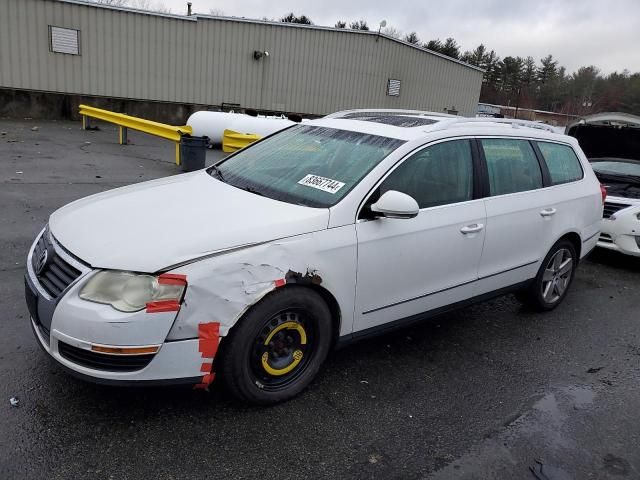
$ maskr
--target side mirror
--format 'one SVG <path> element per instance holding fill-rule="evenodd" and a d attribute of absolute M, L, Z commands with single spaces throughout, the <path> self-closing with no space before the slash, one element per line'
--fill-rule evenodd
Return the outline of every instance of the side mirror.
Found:
<path fill-rule="evenodd" d="M 389 190 L 382 195 L 377 202 L 371 205 L 370 210 L 377 216 L 388 218 L 403 219 L 409 219 L 417 216 L 419 212 L 419 206 L 415 199 L 408 195 L 398 191 L 393 190 Z"/>

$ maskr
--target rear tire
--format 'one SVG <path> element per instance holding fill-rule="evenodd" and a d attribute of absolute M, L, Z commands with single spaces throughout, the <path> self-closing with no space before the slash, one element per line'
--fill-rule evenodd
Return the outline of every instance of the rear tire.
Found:
<path fill-rule="evenodd" d="M 528 306 L 538 311 L 549 311 L 557 307 L 565 298 L 573 279 L 578 260 L 574 244 L 568 240 L 564 239 L 557 242 L 551 249 L 544 259 L 536 276 L 530 286 L 516 295 L 518 299 Z"/>
<path fill-rule="evenodd" d="M 222 342 L 220 354 L 220 366 L 221 380 L 228 391 L 236 398 L 247 403 L 266 405 L 285 401 L 300 393 L 316 376 L 329 351 L 332 337 L 332 324 L 330 310 L 320 295 L 310 289 L 292 286 L 276 290 L 250 309 Z"/>

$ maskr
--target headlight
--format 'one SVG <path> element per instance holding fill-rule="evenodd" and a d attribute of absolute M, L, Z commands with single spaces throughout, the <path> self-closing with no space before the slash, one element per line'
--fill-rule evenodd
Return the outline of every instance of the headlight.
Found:
<path fill-rule="evenodd" d="M 125 312 L 135 312 L 143 309 L 151 302 L 171 301 L 179 302 L 182 297 L 185 288 L 186 282 L 178 282 L 174 281 L 166 282 L 161 281 L 162 276 L 158 277 L 152 275 L 118 271 L 109 271 L 105 270 L 93 275 L 80 292 L 80 298 L 90 301 L 110 305 L 117 310 Z"/>

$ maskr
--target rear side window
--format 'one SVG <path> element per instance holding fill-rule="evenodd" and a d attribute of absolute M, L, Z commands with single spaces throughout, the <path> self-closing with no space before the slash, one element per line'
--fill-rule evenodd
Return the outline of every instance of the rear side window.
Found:
<path fill-rule="evenodd" d="M 537 189 L 543 187 L 542 173 L 534 151 L 531 145 L 527 140 L 507 139 L 481 139 L 481 143 L 488 169 L 490 188 L 490 194 L 494 196 Z"/>
<path fill-rule="evenodd" d="M 425 208 L 467 201 L 473 199 L 473 164 L 470 144 L 469 140 L 456 140 L 441 143 L 428 147 L 414 154 L 406 160 L 385 179 L 380 188 L 380 195 L 392 189 L 407 194 L 416 200 L 420 208 Z"/>
<path fill-rule="evenodd" d="M 552 184 L 560 184 L 580 180 L 583 176 L 583 172 L 578 158 L 572 148 L 566 145 L 546 142 L 536 142 L 545 160 L 550 176 Z"/>

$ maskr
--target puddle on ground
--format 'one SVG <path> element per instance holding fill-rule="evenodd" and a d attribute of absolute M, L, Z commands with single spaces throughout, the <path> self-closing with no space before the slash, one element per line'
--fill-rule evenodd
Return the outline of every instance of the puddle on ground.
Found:
<path fill-rule="evenodd" d="M 573 400 L 574 406 L 581 408 L 585 408 L 593 404 L 596 394 L 594 390 L 588 387 L 582 386 L 570 386 L 560 389 L 568 396 Z"/>
<path fill-rule="evenodd" d="M 504 429 L 494 437 L 486 439 L 468 453 L 435 473 L 429 478 L 440 479 L 453 478 L 457 479 L 500 478 L 510 466 L 525 470 L 522 476 L 534 475 L 530 478 L 546 478 L 535 476 L 553 473 L 553 480 L 561 480 L 572 478 L 561 469 L 553 465 L 553 459 L 560 459 L 566 454 L 580 448 L 566 424 L 572 415 L 577 415 L 576 410 L 588 409 L 594 402 L 597 393 L 590 387 L 579 385 L 572 385 L 555 388 L 532 403 L 512 422 L 506 425 Z M 545 459 L 531 459 L 517 458 L 524 448 L 524 452 L 528 449 L 544 454 Z"/>

